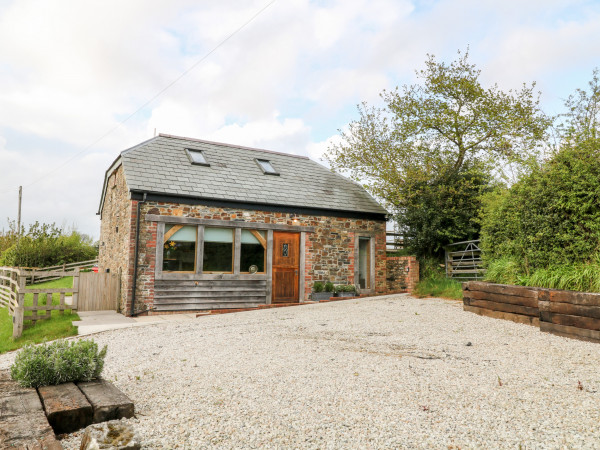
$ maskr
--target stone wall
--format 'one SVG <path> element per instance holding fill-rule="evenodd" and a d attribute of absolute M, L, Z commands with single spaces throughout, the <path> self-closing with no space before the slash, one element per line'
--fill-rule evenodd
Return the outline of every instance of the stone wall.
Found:
<path fill-rule="evenodd" d="M 315 227 L 315 233 L 306 233 L 305 254 L 305 296 L 303 300 L 307 301 L 314 281 L 330 281 L 336 284 L 354 284 L 354 243 L 356 234 L 373 236 L 375 245 L 375 294 L 387 293 L 386 278 L 386 263 L 385 222 L 381 221 L 291 214 L 286 213 L 211 207 L 196 205 L 156 202 L 143 203 L 140 225 L 140 240 L 138 264 L 139 277 L 136 292 L 136 312 L 151 309 L 153 302 L 157 223 L 143 220 L 146 214 L 186 217 L 220 220 L 229 220 L 242 219 L 246 222 L 283 224 Z M 131 282 L 133 275 L 133 264 L 128 271 L 126 286 L 126 306 L 128 312 L 131 295 Z M 135 209 L 137 202 L 132 201 L 132 229 L 135 233 Z M 132 238 L 130 251 L 133 255 L 134 238 Z"/>
<path fill-rule="evenodd" d="M 129 270 L 129 264 L 133 255 L 132 244 L 135 238 L 135 206 L 129 198 L 128 190 L 125 179 L 122 165 L 108 177 L 103 207 L 101 213 L 101 226 L 99 256 L 99 270 L 103 272 L 108 269 L 113 273 L 121 273 L 121 298 L 119 302 L 121 310 L 124 305 L 124 297 L 128 290 L 129 277 L 123 275 Z"/>
<path fill-rule="evenodd" d="M 400 257 L 386 257 L 386 288 L 388 293 L 405 292 L 412 292 L 419 280 L 419 264 L 415 256 L 402 256 Z"/>

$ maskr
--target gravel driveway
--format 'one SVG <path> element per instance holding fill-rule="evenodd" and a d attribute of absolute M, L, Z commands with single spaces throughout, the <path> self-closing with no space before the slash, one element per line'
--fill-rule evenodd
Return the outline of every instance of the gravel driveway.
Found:
<path fill-rule="evenodd" d="M 461 303 L 436 299 L 415 299 L 405 294 L 367 299 L 203 317 L 188 323 L 173 323 L 111 331 L 93 336 L 98 343 L 110 345 L 104 375 L 134 399 L 137 417 L 132 420 L 148 448 L 254 448 L 263 447 L 342 448 L 388 448 L 392 447 L 445 448 L 600 448 L 600 345 L 544 334 L 534 327 L 479 316 L 462 311 Z M 67 449 L 79 446 L 78 435 L 62 441 Z M 13 355 L 0 355 L 0 368 L 9 366 Z"/>

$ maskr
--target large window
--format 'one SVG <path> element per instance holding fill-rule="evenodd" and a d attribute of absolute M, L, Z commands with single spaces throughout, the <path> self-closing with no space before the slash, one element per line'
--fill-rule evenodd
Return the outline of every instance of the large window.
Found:
<path fill-rule="evenodd" d="M 197 227 L 193 226 L 171 225 L 166 225 L 165 229 L 163 249 L 163 265 L 162 270 L 168 272 L 195 272 L 196 249 Z"/>
<path fill-rule="evenodd" d="M 207 227 L 204 231 L 203 271 L 203 272 L 208 273 L 214 272 L 227 273 L 233 272 L 233 268 L 234 246 L 233 247 L 234 230 L 230 228 L 211 228 Z"/>
<path fill-rule="evenodd" d="M 265 273 L 266 248 L 266 231 L 248 230 L 243 229 L 241 235 L 240 272 L 245 273 Z"/>

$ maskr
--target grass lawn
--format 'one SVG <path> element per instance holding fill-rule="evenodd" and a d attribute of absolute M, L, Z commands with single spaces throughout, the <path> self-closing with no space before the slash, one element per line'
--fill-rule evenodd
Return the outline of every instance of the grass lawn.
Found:
<path fill-rule="evenodd" d="M 39 343 L 64 337 L 77 335 L 77 327 L 72 325 L 72 321 L 79 320 L 79 315 L 66 311 L 62 314 L 58 311 L 51 311 L 51 318 L 37 321 L 34 326 L 31 321 L 25 321 L 23 333 L 19 339 L 15 340 L 12 339 L 12 317 L 9 316 L 7 308 L 0 308 L 0 354 L 8 351 L 17 349 L 31 343 Z M 52 288 L 56 289 L 63 288 L 72 288 L 73 277 L 66 277 L 61 279 L 40 283 L 27 288 Z M 25 294 L 25 305 L 30 307 L 33 303 L 33 294 Z M 58 306 L 59 302 L 60 294 L 53 294 L 51 303 Z M 25 318 L 32 312 L 26 312 Z"/>
<path fill-rule="evenodd" d="M 428 278 L 424 279 L 418 283 L 413 293 L 415 295 L 419 297 L 436 297 L 457 300 L 462 300 L 463 297 L 462 292 L 462 283 L 452 279 L 445 278 L 439 278 Z"/>

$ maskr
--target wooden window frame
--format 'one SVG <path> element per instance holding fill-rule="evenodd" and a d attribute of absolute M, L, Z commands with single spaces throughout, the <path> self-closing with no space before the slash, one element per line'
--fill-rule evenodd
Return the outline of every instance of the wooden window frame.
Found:
<path fill-rule="evenodd" d="M 161 236 L 160 241 L 157 238 L 157 242 L 161 242 L 160 251 L 161 255 L 160 262 L 160 269 L 161 273 L 178 274 L 192 274 L 197 273 L 198 267 L 198 247 L 199 243 L 198 239 L 198 235 L 196 235 L 195 248 L 194 265 L 194 269 L 191 271 L 164 271 L 162 267 L 164 260 L 164 244 L 178 231 L 185 226 L 189 226 L 191 225 L 173 224 L 165 224 L 168 225 L 172 225 L 173 227 L 169 232 L 165 233 L 163 228 Z M 177 229 L 174 232 L 170 232 L 175 228 Z"/>
<path fill-rule="evenodd" d="M 232 233 L 232 270 L 227 272 L 219 271 L 205 271 L 203 267 L 202 271 L 203 274 L 230 274 L 239 273 L 239 250 L 237 249 L 238 235 L 238 229 L 233 227 L 215 227 L 209 226 L 204 228 L 204 232 L 208 228 L 227 229 L 231 229 Z M 203 258 L 204 256 L 204 249 L 205 241 L 203 238 L 202 242 L 203 252 Z M 204 266 L 204 260 L 202 260 L 202 266 Z M 237 272 L 236 269 L 236 261 L 237 263 Z"/>
<path fill-rule="evenodd" d="M 255 273 L 259 275 L 263 275 L 267 274 L 267 263 L 268 237 L 262 237 L 258 231 L 263 231 L 265 230 L 249 229 L 245 230 L 252 233 L 263 246 L 264 258 L 264 271 Z M 240 231 L 240 250 L 237 256 L 241 265 L 241 228 Z M 250 274 L 250 272 L 246 272 L 240 271 L 239 274 Z M 260 235 L 260 239 L 256 235 L 252 232 L 256 232 Z M 266 242 L 263 243 L 259 241 L 262 239 Z"/>

